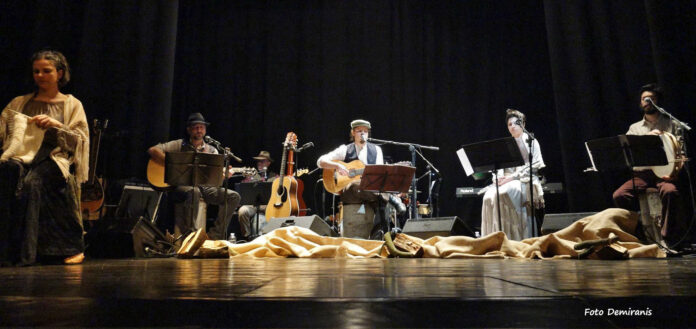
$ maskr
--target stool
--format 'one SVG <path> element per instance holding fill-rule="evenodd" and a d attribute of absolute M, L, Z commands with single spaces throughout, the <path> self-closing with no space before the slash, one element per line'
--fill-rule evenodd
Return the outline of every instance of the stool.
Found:
<path fill-rule="evenodd" d="M 203 228 L 204 232 L 206 230 L 207 214 L 207 205 L 205 201 L 201 198 L 198 203 L 198 210 L 197 215 L 194 221 L 193 220 L 194 229 L 198 229 Z"/>
<path fill-rule="evenodd" d="M 205 231 L 206 230 L 207 212 L 207 205 L 203 198 L 200 198 L 198 203 L 197 216 L 191 220 L 192 227 L 188 228 L 194 231 L 201 228 Z M 184 210 L 183 204 L 179 203 L 175 205 L 175 211 L 177 215 L 186 218 L 191 214 L 181 214 Z M 175 223 L 174 231 L 174 235 L 178 236 L 184 233 L 181 227 Z"/>
<path fill-rule="evenodd" d="M 354 238 L 369 239 L 372 230 L 374 226 L 374 209 L 368 204 L 343 204 L 343 218 L 341 222 L 341 236 L 344 237 Z M 359 213 L 361 207 L 364 207 L 364 213 Z"/>
<path fill-rule="evenodd" d="M 644 236 L 648 243 L 657 243 L 662 245 L 666 245 L 661 235 L 660 227 L 662 224 L 662 203 L 659 192 L 656 188 L 647 188 L 644 192 L 639 193 L 640 219 Z"/>

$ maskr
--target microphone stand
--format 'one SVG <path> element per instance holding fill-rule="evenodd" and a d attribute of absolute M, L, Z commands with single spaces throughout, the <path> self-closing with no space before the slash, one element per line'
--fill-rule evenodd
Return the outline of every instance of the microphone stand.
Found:
<path fill-rule="evenodd" d="M 213 138 L 208 138 L 208 143 L 215 146 L 216 149 L 224 155 L 224 178 L 223 184 L 221 187 L 223 194 L 224 205 L 223 212 L 224 217 L 223 220 L 225 220 L 228 215 L 228 197 L 227 199 L 228 185 L 229 171 L 228 167 L 229 163 L 229 159 L 231 158 L 238 162 L 242 162 L 242 159 L 233 154 L 228 147 L 222 147 L 221 143 L 212 139 Z M 224 233 L 226 238 L 228 226 L 226 227 Z M 257 224 L 258 226 L 258 219 Z"/>
<path fill-rule="evenodd" d="M 224 167 L 225 177 L 222 188 L 224 204 L 224 208 L 223 212 L 224 216 L 225 216 L 223 220 L 226 220 L 228 213 L 228 201 L 227 197 L 229 180 L 230 175 L 228 167 L 229 163 L 229 158 L 232 157 L 237 158 L 232 153 L 228 147 L 222 148 L 218 143 L 218 150 L 222 150 L 224 155 Z M 225 228 L 224 234 L 223 238 L 227 238 L 227 233 L 229 225 L 228 221 L 228 227 Z M 258 234 L 258 227 L 257 232 Z"/>
<path fill-rule="evenodd" d="M 532 166 L 533 162 L 533 142 L 535 139 L 534 134 L 530 132 L 522 125 L 519 125 L 522 129 L 528 136 L 527 142 L 529 146 L 529 152 L 528 157 L 529 161 L 529 182 L 530 204 L 530 208 L 532 227 L 531 234 L 532 232 L 532 237 L 538 236 L 537 231 L 537 224 L 535 216 L 534 194 L 533 185 L 533 170 Z"/>
<path fill-rule="evenodd" d="M 370 142 L 403 146 L 408 146 L 410 152 L 412 156 L 411 163 L 413 167 L 416 167 L 416 154 L 420 155 L 423 160 L 429 165 L 438 173 L 440 172 L 416 149 L 426 149 L 430 150 L 439 151 L 439 147 L 431 146 L 426 146 L 418 144 L 412 143 L 397 142 L 393 141 L 377 139 L 373 138 L 366 139 Z M 417 202 L 417 180 L 414 174 L 411 186 L 412 191 L 411 200 L 409 207 L 412 209 L 409 213 L 411 219 L 418 219 Z"/>
<path fill-rule="evenodd" d="M 688 124 L 687 124 L 681 121 L 676 118 L 671 114 L 665 110 L 654 103 L 651 98 L 647 98 L 648 101 L 661 113 L 669 117 L 671 121 L 675 122 L 680 128 L 690 132 L 691 128 Z"/>

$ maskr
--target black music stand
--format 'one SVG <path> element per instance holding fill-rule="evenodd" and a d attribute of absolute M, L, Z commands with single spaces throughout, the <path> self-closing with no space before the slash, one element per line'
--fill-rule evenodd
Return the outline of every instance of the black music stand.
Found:
<path fill-rule="evenodd" d="M 663 142 L 659 136 L 655 135 L 620 135 L 616 136 L 591 140 L 585 143 L 589 158 L 592 164 L 592 170 L 597 171 L 603 171 L 627 169 L 631 170 L 640 169 L 650 169 L 649 166 L 660 166 L 668 164 Z M 638 195 L 635 184 L 635 175 L 632 175 L 632 186 L 634 195 Z"/>
<path fill-rule="evenodd" d="M 496 189 L 496 196 L 499 230 L 502 231 L 502 224 L 500 211 L 499 188 L 497 182 L 497 170 L 507 168 L 520 166 L 525 164 L 518 146 L 513 137 L 507 137 L 464 145 L 457 153 L 468 177 L 475 173 L 491 171 L 495 174 L 494 184 Z"/>
<path fill-rule="evenodd" d="M 250 229 L 252 229 L 249 239 L 252 239 L 259 236 L 259 211 L 260 205 L 267 204 L 270 198 L 273 182 L 267 182 L 260 181 L 256 182 L 243 182 L 235 184 L 235 190 L 241 195 L 240 205 L 253 205 L 255 209 L 256 225 L 255 232 L 253 229 L 254 226 L 250 224 Z"/>
<path fill-rule="evenodd" d="M 416 168 L 411 166 L 399 165 L 366 165 L 361 177 L 360 190 L 381 193 L 408 193 L 409 188 L 415 175 Z M 381 220 L 383 227 L 385 233 L 389 231 L 389 226 L 388 221 L 382 213 Z M 381 206 L 382 199 L 380 194 L 379 201 L 379 207 L 381 210 Z M 398 230 L 398 220 L 395 225 Z"/>
<path fill-rule="evenodd" d="M 167 152 L 165 155 L 165 183 L 174 186 L 191 186 L 194 190 L 200 186 L 206 186 L 217 187 L 221 186 L 223 181 L 225 157 L 224 155 L 207 153 L 193 152 Z M 198 200 L 193 200 L 194 192 L 192 191 L 190 220 L 194 220 L 194 205 L 198 205 Z"/>
<path fill-rule="evenodd" d="M 653 135 L 620 135 L 616 136 L 591 140 L 585 143 L 588 154 L 594 170 L 598 171 L 613 170 L 631 168 L 638 166 L 654 166 L 667 165 L 668 161 L 664 150 L 663 143 L 659 136 Z"/>

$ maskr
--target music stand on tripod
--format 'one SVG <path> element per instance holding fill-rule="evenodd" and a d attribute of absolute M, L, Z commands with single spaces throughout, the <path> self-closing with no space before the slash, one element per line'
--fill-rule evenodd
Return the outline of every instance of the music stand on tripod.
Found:
<path fill-rule="evenodd" d="M 456 152 L 467 175 L 468 176 L 477 173 L 493 171 L 495 178 L 494 183 L 496 190 L 496 195 L 498 226 L 500 231 L 502 231 L 502 223 L 500 211 L 499 187 L 497 183 L 497 170 L 520 166 L 525 164 L 518 146 L 513 137 L 506 137 L 497 139 L 464 145 Z"/>
<path fill-rule="evenodd" d="M 614 137 L 603 138 L 587 141 L 585 144 L 592 167 L 589 171 L 604 171 L 628 169 L 632 171 L 653 169 L 653 166 L 663 166 L 669 164 L 662 139 L 656 135 L 619 135 Z M 660 244 L 664 243 L 659 229 L 649 215 L 650 211 L 641 207 L 641 213 L 640 218 L 644 233 L 646 238 L 654 240 L 652 242 Z M 635 175 L 632 173 L 632 187 L 634 196 L 639 199 L 635 183 Z"/>
<path fill-rule="evenodd" d="M 260 235 L 259 221 L 260 205 L 264 205 L 268 203 L 270 198 L 273 182 L 266 182 L 260 181 L 256 182 L 245 182 L 237 183 L 235 187 L 236 191 L 241 195 L 240 205 L 251 205 L 255 208 L 256 226 L 254 231 L 254 225 L 250 224 L 250 234 L 249 239 L 252 240 Z"/>
<path fill-rule="evenodd" d="M 220 187 L 223 182 L 225 155 L 195 152 L 167 152 L 165 155 L 165 183 L 174 186 L 191 186 L 194 190 L 201 186 Z M 190 207 L 190 219 L 194 221 L 194 205 L 198 205 L 198 200 L 194 200 L 195 191 L 192 191 L 192 195 Z"/>
<path fill-rule="evenodd" d="M 656 166 L 667 165 L 668 161 L 664 149 L 663 143 L 659 136 L 653 135 L 618 135 L 618 136 L 596 139 L 585 142 L 586 147 L 592 166 L 593 170 L 598 171 L 613 170 L 631 168 L 642 166 Z M 649 169 L 639 167 L 638 170 L 645 169 Z"/>
<path fill-rule="evenodd" d="M 407 193 L 415 174 L 416 168 L 411 166 L 401 165 L 366 165 L 362 174 L 359 189 L 365 191 L 380 193 Z M 385 233 L 389 231 L 389 224 L 383 213 L 381 215 L 381 222 Z M 379 207 L 381 210 L 381 205 L 382 199 L 380 194 L 379 201 Z M 398 230 L 398 221 L 396 221 L 395 226 Z"/>

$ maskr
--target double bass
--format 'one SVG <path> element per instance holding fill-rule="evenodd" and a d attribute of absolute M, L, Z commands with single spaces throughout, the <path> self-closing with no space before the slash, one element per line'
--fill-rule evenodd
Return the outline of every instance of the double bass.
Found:
<path fill-rule="evenodd" d="M 294 162 L 294 151 L 297 145 L 297 135 L 293 132 L 288 132 L 284 144 L 281 163 L 280 176 L 273 181 L 269 201 L 266 207 L 265 217 L 268 222 L 272 218 L 295 216 L 304 214 L 304 202 L 302 201 L 301 194 L 303 190 L 303 186 L 302 182 L 296 179 L 293 174 Z"/>

